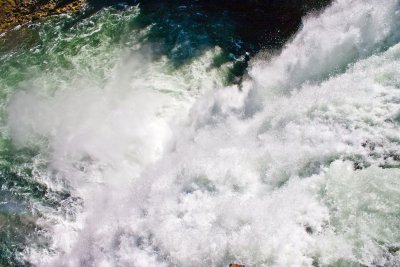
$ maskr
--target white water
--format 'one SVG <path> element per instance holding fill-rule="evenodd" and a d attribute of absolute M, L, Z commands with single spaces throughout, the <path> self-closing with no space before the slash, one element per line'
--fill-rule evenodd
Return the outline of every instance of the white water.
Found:
<path fill-rule="evenodd" d="M 251 266 L 303 266 L 358 263 L 369 265 L 400 265 L 400 255 L 391 249 L 400 245 L 399 213 L 400 171 L 395 156 L 400 154 L 400 90 L 399 2 L 338 0 L 318 17 L 307 18 L 302 29 L 280 54 L 269 60 L 255 59 L 241 90 L 235 86 L 223 88 L 219 73 L 207 71 L 212 57 L 218 50 L 211 50 L 189 66 L 186 72 L 167 73 L 164 58 L 155 63 L 134 52 L 122 55 L 121 63 L 112 72 L 103 89 L 87 81 L 78 80 L 49 96 L 42 87 L 15 94 L 9 106 L 9 122 L 13 139 L 20 146 L 41 142 L 48 145 L 49 169 L 67 180 L 75 194 L 82 198 L 84 205 L 75 222 L 50 215 L 42 221 L 51 230 L 53 254 L 33 249 L 27 252 L 30 260 L 39 266 L 225 266 L 234 261 Z M 58 181 L 42 178 L 51 187 L 63 186 Z M 354 171 L 354 162 L 366 168 Z"/>

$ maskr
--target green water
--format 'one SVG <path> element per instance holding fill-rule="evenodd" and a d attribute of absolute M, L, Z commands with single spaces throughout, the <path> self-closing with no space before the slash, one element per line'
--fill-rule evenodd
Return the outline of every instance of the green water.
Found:
<path fill-rule="evenodd" d="M 42 22 L 8 32 L 0 40 L 0 127 L 1 135 L 0 170 L 0 265 L 26 265 L 23 254 L 29 252 L 28 243 L 45 250 L 50 237 L 35 222 L 40 219 L 51 220 L 50 216 L 61 216 L 69 220 L 74 220 L 74 213 L 82 204 L 79 199 L 68 192 L 68 182 L 48 171 L 46 160 L 47 141 L 41 137 L 32 144 L 29 149 L 20 148 L 11 142 L 7 124 L 7 106 L 11 95 L 17 91 L 27 91 L 39 89 L 50 95 L 59 90 L 74 90 L 74 81 L 82 80 L 100 88 L 104 86 L 122 53 L 133 51 L 148 55 L 151 61 L 157 62 L 163 57 L 169 58 L 163 68 L 165 72 L 172 75 L 185 69 L 194 60 L 210 48 L 217 46 L 225 48 L 215 54 L 211 68 L 221 69 L 223 76 L 222 82 L 228 84 L 235 81 L 244 71 L 244 49 L 238 46 L 239 39 L 235 36 L 231 18 L 224 16 L 210 18 L 196 10 L 175 12 L 176 6 L 165 7 L 157 12 L 142 12 L 136 7 L 115 7 L 104 8 L 93 14 L 89 9 L 88 14 L 64 15 L 49 18 Z M 63 188 L 49 188 L 43 181 L 43 176 L 52 181 L 57 180 L 66 187 Z"/>

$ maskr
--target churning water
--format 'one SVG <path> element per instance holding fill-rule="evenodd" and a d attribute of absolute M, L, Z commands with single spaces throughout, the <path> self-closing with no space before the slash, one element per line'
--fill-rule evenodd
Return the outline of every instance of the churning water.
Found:
<path fill-rule="evenodd" d="M 228 21 L 215 19 L 206 30 L 186 18 L 179 22 L 167 20 L 163 26 L 145 22 L 140 6 L 120 9 L 107 8 L 79 21 L 67 16 L 56 17 L 49 22 L 24 29 L 25 42 L 2 54 L 0 67 L 1 127 L 0 249 L 2 264 L 46 266 L 226 266 L 233 261 L 251 266 L 400 266 L 400 31 L 400 3 L 396 0 L 337 0 L 319 14 L 305 18 L 301 29 L 280 51 L 273 54 L 261 52 L 251 59 L 246 75 L 235 83 L 230 83 L 233 69 L 240 60 L 240 42 L 233 40 Z M 224 36 L 221 40 L 238 52 L 230 54 L 212 42 L 215 31 Z M 162 32 L 166 33 L 163 43 L 154 41 Z"/>

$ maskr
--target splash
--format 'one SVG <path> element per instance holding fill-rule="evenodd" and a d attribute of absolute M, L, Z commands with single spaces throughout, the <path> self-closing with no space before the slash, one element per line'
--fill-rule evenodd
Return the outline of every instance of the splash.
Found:
<path fill-rule="evenodd" d="M 47 163 L 46 170 L 52 174 L 37 177 L 51 188 L 64 188 L 83 202 L 71 218 L 44 212 L 39 223 L 52 238 L 47 249 L 32 246 L 25 251 L 26 259 L 39 266 L 227 266 L 233 261 L 252 266 L 333 266 L 357 264 L 394 266 L 400 264 L 399 253 L 400 231 L 397 221 L 400 211 L 398 195 L 400 183 L 399 89 L 400 85 L 399 2 L 392 0 L 386 2 L 338 0 L 317 16 L 305 18 L 302 28 L 280 53 L 268 60 L 256 56 L 249 70 L 249 76 L 239 85 L 224 86 L 223 77 L 230 63 L 213 69 L 213 62 L 222 50 L 213 46 L 179 69 L 171 69 L 169 57 L 154 57 L 153 49 L 143 49 L 140 42 L 134 50 L 112 50 L 116 59 L 100 80 L 76 75 L 64 81 L 64 85 L 52 87 L 47 76 L 38 77 L 28 90 L 13 93 L 8 108 L 8 124 L 14 143 L 20 147 L 38 145 Z"/>

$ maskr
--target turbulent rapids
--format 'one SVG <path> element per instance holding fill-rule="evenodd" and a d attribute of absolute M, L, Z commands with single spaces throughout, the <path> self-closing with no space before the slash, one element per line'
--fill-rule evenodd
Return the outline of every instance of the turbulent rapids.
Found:
<path fill-rule="evenodd" d="M 234 36 L 232 22 L 223 16 L 209 17 L 195 10 L 189 17 L 189 6 L 177 6 L 179 20 L 171 15 L 161 25 L 139 6 L 108 7 L 79 19 L 65 14 L 21 30 L 25 41 L 14 40 L 14 48 L 0 53 L 0 185 L 0 265 L 23 266 L 227 266 L 233 262 L 256 266 L 400 266 L 400 2 L 396 0 L 337 0 L 321 11 L 303 17 L 302 26 L 280 50 L 264 48 L 248 60 L 243 42 Z M 197 22 L 207 20 L 207 27 Z"/>

